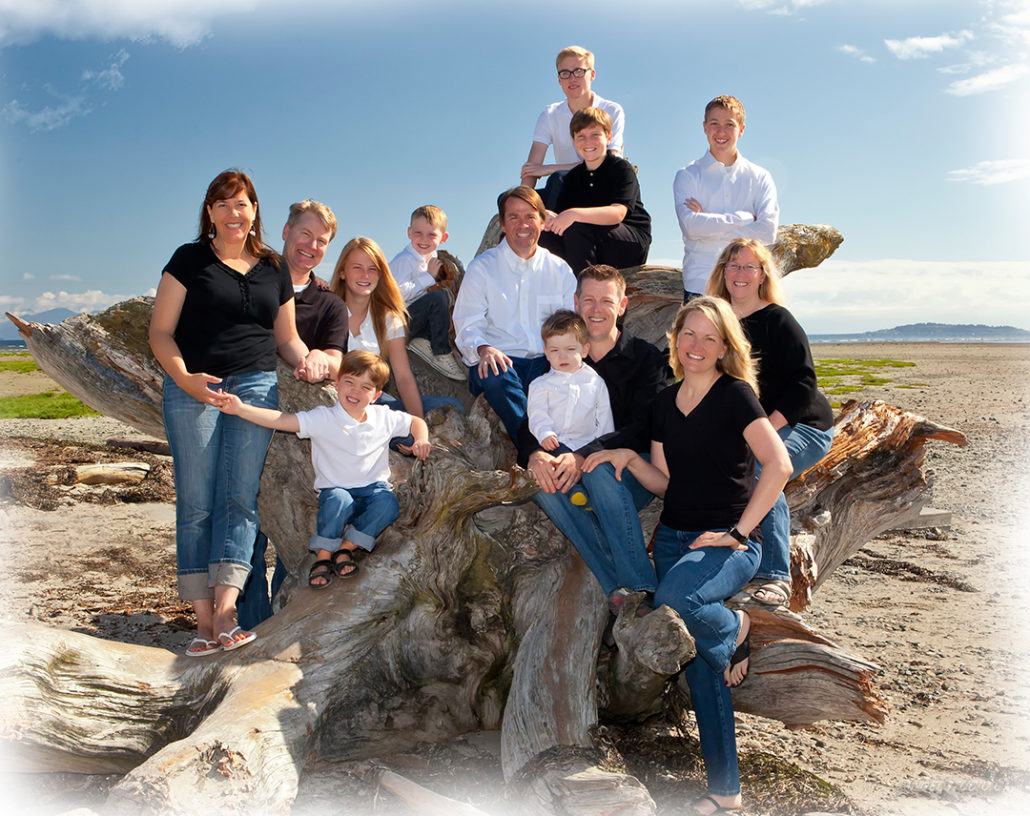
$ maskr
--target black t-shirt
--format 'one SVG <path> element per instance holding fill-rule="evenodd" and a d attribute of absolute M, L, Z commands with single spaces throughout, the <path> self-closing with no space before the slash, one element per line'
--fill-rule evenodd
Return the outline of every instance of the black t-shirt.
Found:
<path fill-rule="evenodd" d="M 346 353 L 349 333 L 348 313 L 343 300 L 337 295 L 329 290 L 324 281 L 312 274 L 307 287 L 295 295 L 296 323 L 299 336 L 309 349 L 336 350 Z"/>
<path fill-rule="evenodd" d="M 818 389 L 813 360 L 806 334 L 790 312 L 779 304 L 770 304 L 740 320 L 752 347 L 752 357 L 758 362 L 758 378 L 760 401 L 768 415 L 779 409 L 790 426 L 801 423 L 824 431 L 833 426 L 833 411 L 827 399 Z"/>
<path fill-rule="evenodd" d="M 651 219 L 642 204 L 637 176 L 631 164 L 626 160 L 609 152 L 596 170 L 589 170 L 583 161 L 569 171 L 562 185 L 556 206 L 559 213 L 572 207 L 599 207 L 622 203 L 627 209 L 627 213 L 622 223 L 634 229 L 649 245 L 651 238 Z"/>
<path fill-rule="evenodd" d="M 652 431 L 654 440 L 661 443 L 670 475 L 660 522 L 679 531 L 703 531 L 728 528 L 737 523 L 753 492 L 755 481 L 754 458 L 742 434 L 751 421 L 766 416 L 753 390 L 743 381 L 722 374 L 692 411 L 684 417 L 675 402 L 680 383 L 668 387 L 656 399 Z"/>
<path fill-rule="evenodd" d="M 174 336 L 189 373 L 203 372 L 220 377 L 255 371 L 270 371 L 276 368 L 276 345 L 272 330 L 280 307 L 294 296 L 290 275 L 277 256 L 261 258 L 244 276 L 221 262 L 208 244 L 195 242 L 179 247 L 163 270 L 186 288 L 186 294 Z"/>

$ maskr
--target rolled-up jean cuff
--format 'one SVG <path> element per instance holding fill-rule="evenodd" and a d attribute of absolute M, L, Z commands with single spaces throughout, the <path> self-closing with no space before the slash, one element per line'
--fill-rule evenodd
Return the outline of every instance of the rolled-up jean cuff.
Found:
<path fill-rule="evenodd" d="M 242 591 L 250 574 L 251 568 L 250 564 L 240 564 L 233 562 L 221 562 L 209 566 L 208 581 L 213 587 L 222 586 L 229 586 L 234 587 Z"/>
<path fill-rule="evenodd" d="M 342 544 L 342 538 L 333 538 L 325 537 L 315 534 L 309 539 L 308 550 L 312 552 L 316 552 L 320 550 L 324 550 L 333 554 L 340 549 Z"/>
<path fill-rule="evenodd" d="M 187 601 L 209 600 L 214 598 L 214 589 L 209 584 L 207 572 L 177 573 L 177 586 L 180 599 Z"/>
<path fill-rule="evenodd" d="M 343 535 L 343 540 L 348 540 L 367 552 L 371 552 L 375 546 L 375 537 L 369 535 L 357 529 L 351 525 L 347 525 Z"/>

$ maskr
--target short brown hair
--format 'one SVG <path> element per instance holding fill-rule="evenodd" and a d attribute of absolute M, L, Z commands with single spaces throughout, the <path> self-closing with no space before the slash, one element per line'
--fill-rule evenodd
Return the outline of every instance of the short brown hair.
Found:
<path fill-rule="evenodd" d="M 546 209 L 538 193 L 531 187 L 525 185 L 521 185 L 516 187 L 511 188 L 500 194 L 497 200 L 498 212 L 503 226 L 505 215 L 506 205 L 509 199 L 514 198 L 519 198 L 532 206 L 538 213 L 543 220 L 546 216 Z"/>
<path fill-rule="evenodd" d="M 729 111 L 737 120 L 737 124 L 743 127 L 745 124 L 745 111 L 741 102 L 733 96 L 727 95 L 720 95 L 710 101 L 705 108 L 704 118 L 707 120 L 708 115 L 713 108 L 721 107 Z"/>
<path fill-rule="evenodd" d="M 374 353 L 360 350 L 347 352 L 342 359 L 339 372 L 339 378 L 345 375 L 360 376 L 367 373 L 375 388 L 381 391 L 386 385 L 389 379 L 390 371 L 388 364 L 378 355 Z"/>
<path fill-rule="evenodd" d="M 562 309 L 551 314 L 544 322 L 541 329 L 541 335 L 544 342 L 553 337 L 565 334 L 572 334 L 581 345 L 585 345 L 589 340 L 586 324 L 582 317 L 572 310 Z"/>
<path fill-rule="evenodd" d="M 574 45 L 566 47 L 559 51 L 556 60 L 556 68 L 561 61 L 567 57 L 573 56 L 581 59 L 585 59 L 587 63 L 587 68 L 594 69 L 594 54 L 588 50 L 579 46 Z"/>
<path fill-rule="evenodd" d="M 574 137 L 579 132 L 587 128 L 595 125 L 600 126 L 606 135 L 610 138 L 612 134 L 612 122 L 608 113 L 600 109 L 592 107 L 586 107 L 576 112 L 572 117 L 570 121 L 570 135 Z"/>
<path fill-rule="evenodd" d="M 605 264 L 596 264 L 585 268 L 580 272 L 577 278 L 577 285 L 576 294 L 580 295 L 582 287 L 582 280 L 589 279 L 604 282 L 612 281 L 616 284 L 619 294 L 620 299 L 625 296 L 626 286 L 626 280 L 620 271 L 615 267 Z"/>
<path fill-rule="evenodd" d="M 305 214 L 310 212 L 317 216 L 324 229 L 330 232 L 330 241 L 336 237 L 338 226 L 335 216 L 329 207 L 317 201 L 309 199 L 295 203 L 290 206 L 288 219 L 286 223 L 288 227 L 292 227 Z"/>
<path fill-rule="evenodd" d="M 424 218 L 430 225 L 443 231 L 447 230 L 447 216 L 441 208 L 433 205 L 422 205 L 414 210 L 411 215 L 410 224 L 413 224 L 417 218 Z"/>

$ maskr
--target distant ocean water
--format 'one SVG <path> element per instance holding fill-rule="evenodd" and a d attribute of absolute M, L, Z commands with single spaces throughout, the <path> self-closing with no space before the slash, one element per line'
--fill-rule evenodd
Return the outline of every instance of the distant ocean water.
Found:
<path fill-rule="evenodd" d="M 872 337 L 865 335 L 808 335 L 810 344 L 865 344 L 880 343 L 939 343 L 990 344 L 1030 343 L 1030 338 L 1020 337 L 971 337 L 967 336 L 953 337 L 929 336 L 894 337 Z"/>

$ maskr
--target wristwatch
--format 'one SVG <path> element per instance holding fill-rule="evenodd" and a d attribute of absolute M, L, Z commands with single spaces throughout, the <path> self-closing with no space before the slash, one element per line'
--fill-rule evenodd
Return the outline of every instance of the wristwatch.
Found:
<path fill-rule="evenodd" d="M 736 526 L 734 526 L 727 531 L 728 534 L 740 544 L 746 545 L 748 541 L 747 537 L 738 530 Z"/>

